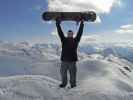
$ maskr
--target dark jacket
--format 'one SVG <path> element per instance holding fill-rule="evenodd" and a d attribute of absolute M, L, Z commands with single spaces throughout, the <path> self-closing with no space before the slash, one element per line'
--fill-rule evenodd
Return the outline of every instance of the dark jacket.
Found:
<path fill-rule="evenodd" d="M 71 38 L 65 37 L 62 31 L 60 24 L 57 22 L 56 23 L 58 34 L 61 40 L 62 46 L 61 61 L 72 62 L 79 60 L 78 59 L 77 54 L 77 50 L 79 42 L 83 33 L 83 29 L 84 25 L 83 22 L 81 22 L 77 35 L 75 38 Z"/>

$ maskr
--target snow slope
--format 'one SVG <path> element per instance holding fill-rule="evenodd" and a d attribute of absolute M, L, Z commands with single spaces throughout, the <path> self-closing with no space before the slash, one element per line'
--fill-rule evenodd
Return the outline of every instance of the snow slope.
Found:
<path fill-rule="evenodd" d="M 133 83 L 132 85 L 133 79 L 133 73 L 128 71 L 124 69 L 124 67 L 119 65 L 115 63 L 109 62 L 106 60 L 99 60 L 93 59 L 87 58 L 89 59 L 83 59 L 82 61 L 78 62 L 78 87 L 75 88 L 68 91 L 67 89 L 59 89 L 58 86 L 60 82 L 59 80 L 53 78 L 54 76 L 49 77 L 49 73 L 48 76 L 32 75 L 12 76 L 8 77 L 1 77 L 0 80 L 0 100 L 132 100 L 133 98 Z"/>
<path fill-rule="evenodd" d="M 54 79 L 44 76 L 35 76 L 31 75 L 33 76 L 17 76 L 5 78 L 0 78 L 0 100 L 132 100 L 133 98 L 133 93 L 132 95 L 133 88 L 131 87 L 132 85 L 126 82 L 119 80 L 115 80 L 113 81 L 117 83 L 109 82 L 112 80 L 104 80 L 104 78 L 100 79 L 100 78 L 94 79 L 89 79 L 84 82 L 76 88 L 69 90 L 65 89 L 61 89 L 57 88 L 57 87 L 60 82 Z"/>
<path fill-rule="evenodd" d="M 100 53 L 95 53 L 89 53 L 89 56 L 86 51 L 90 50 L 92 52 L 94 49 L 81 49 L 85 52 L 79 52 L 80 60 L 77 64 L 78 69 L 77 80 L 77 87 L 71 90 L 65 89 L 59 89 L 58 86 L 60 83 L 60 76 L 59 72 L 60 66 L 60 62 L 59 58 L 60 50 L 58 46 L 52 45 L 41 44 L 37 44 L 33 46 L 30 46 L 24 42 L 20 44 L 16 44 L 2 43 L 0 45 L 0 95 L 0 100 L 133 100 L 133 67 L 131 62 L 126 59 L 116 56 L 109 52 L 106 52 L 108 56 L 105 56 Z M 102 51 L 103 49 L 97 49 Z"/>

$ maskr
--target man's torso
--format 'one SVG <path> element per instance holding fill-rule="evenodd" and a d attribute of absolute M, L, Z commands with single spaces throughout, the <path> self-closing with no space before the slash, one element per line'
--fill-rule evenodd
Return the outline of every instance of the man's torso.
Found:
<path fill-rule="evenodd" d="M 78 44 L 74 38 L 65 38 L 65 39 L 62 43 L 62 49 L 61 60 L 63 61 L 67 61 L 71 62 L 76 61 L 78 60 L 77 55 L 77 50 Z"/>

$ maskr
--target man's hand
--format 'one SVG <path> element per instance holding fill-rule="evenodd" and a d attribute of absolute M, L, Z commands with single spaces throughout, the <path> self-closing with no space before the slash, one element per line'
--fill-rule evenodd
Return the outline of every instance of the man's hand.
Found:
<path fill-rule="evenodd" d="M 56 24 L 61 24 L 61 19 L 59 18 L 56 19 Z"/>
<path fill-rule="evenodd" d="M 81 23 L 84 23 L 84 19 L 81 19 Z"/>

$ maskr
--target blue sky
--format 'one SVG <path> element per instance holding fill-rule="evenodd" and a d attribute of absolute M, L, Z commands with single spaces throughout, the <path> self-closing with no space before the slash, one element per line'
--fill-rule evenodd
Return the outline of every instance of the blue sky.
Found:
<path fill-rule="evenodd" d="M 43 0 L 0 0 L 0 13 L 1 11 L 0 18 L 0 40 L 7 41 L 20 41 L 29 40 L 27 41 L 33 40 L 31 41 L 36 40 L 41 38 L 43 41 L 43 37 L 45 39 L 46 37 L 50 38 L 52 37 L 51 33 L 55 31 L 56 31 L 55 23 L 53 22 L 50 24 L 42 21 L 41 16 L 41 15 L 43 12 L 48 10 L 49 1 Z M 116 6 L 112 7 L 110 12 L 106 13 L 98 13 L 99 17 L 100 15 L 101 22 L 99 23 L 87 23 L 85 24 L 84 35 L 97 35 L 104 34 L 109 35 L 116 32 L 117 33 L 121 32 L 120 33 L 118 36 L 124 33 L 128 32 L 129 37 L 133 36 L 132 29 L 133 31 L 133 26 L 132 28 L 133 22 L 133 11 L 132 13 L 133 7 L 132 8 L 133 1 L 131 0 L 120 0 L 120 6 Z M 74 22 L 63 22 L 63 28 L 65 32 L 69 29 L 73 29 L 76 33 L 77 30 L 76 25 Z M 122 26 L 126 26 L 126 29 L 124 28 Z M 123 30 L 124 31 L 119 31 L 119 30 Z M 130 30 L 130 32 L 128 31 L 127 30 Z"/>

